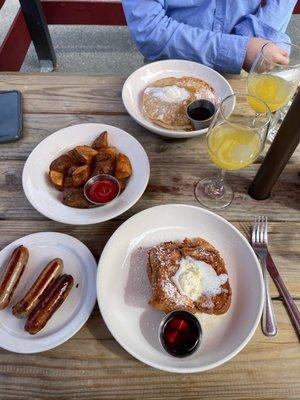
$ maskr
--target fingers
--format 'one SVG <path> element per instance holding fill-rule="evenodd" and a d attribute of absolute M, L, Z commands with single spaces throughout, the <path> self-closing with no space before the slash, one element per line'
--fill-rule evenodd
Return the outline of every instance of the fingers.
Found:
<path fill-rule="evenodd" d="M 289 56 L 289 52 L 286 50 L 280 49 L 280 53 L 284 56 L 288 58 Z"/>
<path fill-rule="evenodd" d="M 269 47 L 267 55 L 268 60 L 272 63 L 274 63 L 282 65 L 288 65 L 289 63 L 289 55 L 287 51 L 282 49 L 274 45 Z"/>
<path fill-rule="evenodd" d="M 274 62 L 278 64 L 284 65 L 288 65 L 289 63 L 289 58 L 287 54 L 282 54 L 283 52 L 281 51 L 279 52 L 278 52 L 274 58 Z"/>

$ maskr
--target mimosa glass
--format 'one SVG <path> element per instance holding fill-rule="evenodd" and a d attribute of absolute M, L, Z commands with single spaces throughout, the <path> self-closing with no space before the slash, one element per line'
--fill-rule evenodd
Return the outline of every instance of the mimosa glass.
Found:
<path fill-rule="evenodd" d="M 280 42 L 269 42 L 263 46 L 261 51 L 252 66 L 247 81 L 247 93 L 262 99 L 268 106 L 273 113 L 273 118 L 270 131 L 269 130 L 270 139 L 273 140 L 274 136 L 278 129 L 280 123 L 284 117 L 287 111 L 287 105 L 294 95 L 300 80 L 300 48 L 296 45 L 290 43 Z M 272 55 L 274 51 L 274 45 L 282 49 L 287 53 L 289 61 L 287 65 L 278 64 L 272 61 Z M 252 105 L 258 112 L 263 111 L 259 105 L 254 101 Z"/>
<path fill-rule="evenodd" d="M 203 205 L 209 208 L 216 209 L 221 209 L 227 207 L 232 201 L 234 194 L 233 190 L 224 178 L 226 170 L 238 170 L 243 168 L 254 162 L 263 149 L 267 135 L 269 125 L 271 118 L 271 114 L 267 104 L 260 99 L 246 94 L 235 94 L 227 97 L 222 101 L 207 134 L 207 146 L 209 155 L 211 159 L 221 170 L 217 176 L 200 180 L 195 187 L 195 195 L 198 201 Z M 255 111 L 258 107 L 262 112 Z M 254 103 L 257 107 L 253 108 Z"/>

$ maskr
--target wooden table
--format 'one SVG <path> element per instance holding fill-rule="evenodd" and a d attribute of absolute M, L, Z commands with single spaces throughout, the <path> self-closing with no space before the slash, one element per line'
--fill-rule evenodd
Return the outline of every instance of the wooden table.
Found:
<path fill-rule="evenodd" d="M 0 149 L 0 242 L 1 248 L 23 235 L 41 231 L 65 232 L 79 239 L 89 247 L 97 259 L 109 237 L 124 220 L 143 209 L 159 204 L 172 203 L 198 204 L 194 197 L 193 186 L 198 179 L 212 173 L 214 168 L 209 160 L 204 143 L 204 137 L 187 140 L 168 140 L 152 134 L 136 124 L 126 113 L 121 100 L 121 89 L 125 78 L 96 75 L 91 76 L 52 74 L 2 74 L 0 78 L 0 90 L 18 89 L 22 91 L 24 100 L 24 139 L 13 144 L 1 144 Z M 112 337 L 105 325 L 96 307 L 86 325 L 70 340 L 53 350 L 34 355 L 20 355 L 0 350 L 0 399 L 141 399 L 239 399 L 300 399 L 300 349 L 299 342 L 276 289 L 272 283 L 271 290 L 280 333 L 274 338 L 266 338 L 259 327 L 250 343 L 231 361 L 209 372 L 183 375 L 163 372 L 147 366 L 131 357 Z M 68 226 L 48 220 L 33 209 L 26 199 L 22 189 L 21 176 L 24 162 L 34 147 L 52 132 L 69 125 L 85 122 L 94 122 L 112 124 L 129 132 L 141 142 L 149 156 L 151 167 L 150 181 L 146 191 L 138 203 L 126 213 L 111 221 L 91 226 Z M 270 220 L 269 229 L 270 251 L 292 295 L 300 307 L 300 231 L 299 194 L 300 150 L 293 156 L 282 175 L 270 200 L 259 202 L 252 200 L 247 194 L 247 189 L 258 167 L 260 160 L 246 169 L 228 174 L 236 193 L 233 204 L 220 214 L 235 225 L 247 236 L 255 213 L 266 214 Z M 234 89 L 244 88 L 244 79 L 229 79 Z"/>

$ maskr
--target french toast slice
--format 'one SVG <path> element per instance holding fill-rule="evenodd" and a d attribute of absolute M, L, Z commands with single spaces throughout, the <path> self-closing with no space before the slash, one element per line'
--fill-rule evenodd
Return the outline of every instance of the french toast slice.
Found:
<path fill-rule="evenodd" d="M 220 286 L 220 292 L 212 297 L 202 293 L 196 301 L 181 293 L 172 278 L 176 273 L 180 266 L 180 260 L 186 257 L 190 257 L 196 260 L 205 262 L 211 266 L 215 271 L 217 275 L 227 274 L 226 267 L 224 261 L 217 250 L 212 245 L 202 238 L 196 238 L 192 239 L 186 239 L 181 242 L 165 242 L 149 249 L 147 271 L 152 290 L 151 297 L 148 303 L 155 308 L 167 312 L 175 310 L 185 310 L 192 313 L 223 314 L 228 310 L 231 302 L 231 288 L 228 280 Z"/>

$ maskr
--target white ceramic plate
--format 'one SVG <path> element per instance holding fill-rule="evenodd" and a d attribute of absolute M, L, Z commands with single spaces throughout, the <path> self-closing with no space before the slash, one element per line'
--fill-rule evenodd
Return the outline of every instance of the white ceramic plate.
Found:
<path fill-rule="evenodd" d="M 212 86 L 217 96 L 222 100 L 233 93 L 233 91 L 228 81 L 217 72 L 210 68 L 196 62 L 181 60 L 165 60 L 148 64 L 138 69 L 130 75 L 124 84 L 122 91 L 122 97 L 125 108 L 130 115 L 136 122 L 150 131 L 159 135 L 172 138 L 191 138 L 206 133 L 208 129 L 204 129 L 191 132 L 165 129 L 145 118 L 142 109 L 142 97 L 144 89 L 152 82 L 164 78 L 174 76 L 174 77 L 191 76 L 202 79 Z"/>
<path fill-rule="evenodd" d="M 204 371 L 220 365 L 233 357 L 245 346 L 252 336 L 259 322 L 263 304 L 263 284 L 262 275 L 258 261 L 251 247 L 239 231 L 227 221 L 212 212 L 196 207 L 184 205 L 164 205 L 147 209 L 135 215 L 120 226 L 109 240 L 102 253 L 97 274 L 97 296 L 102 316 L 115 339 L 132 355 L 146 364 L 166 371 L 184 373 Z M 227 313 L 219 317 L 207 318 L 203 322 L 203 341 L 198 351 L 191 356 L 181 359 L 170 356 L 162 349 L 158 339 L 158 327 L 164 314 L 148 305 L 150 287 L 146 272 L 147 248 L 164 241 L 196 237 L 196 235 L 206 239 L 218 249 L 225 260 L 233 293 L 231 306 Z"/>
<path fill-rule="evenodd" d="M 93 123 L 86 123 L 67 127 L 56 132 L 49 136 L 36 146 L 26 161 L 23 171 L 22 182 L 24 191 L 27 198 L 34 208 L 47 217 L 56 221 L 69 224 L 80 225 L 93 224 L 109 220 L 121 214 L 126 211 L 135 204 L 142 195 L 148 183 L 150 171 L 149 161 L 146 152 L 138 141 L 128 133 L 118 128 L 109 125 Z M 100 133 L 106 130 L 108 131 L 108 139 L 109 145 L 116 147 L 118 151 L 126 154 L 129 158 L 132 164 L 133 173 L 127 184 L 126 188 L 117 199 L 106 205 L 89 209 L 79 209 L 66 206 L 61 201 L 61 193 L 54 188 L 49 181 L 48 173 L 50 164 L 57 157 L 78 145 L 91 144 Z"/>
<path fill-rule="evenodd" d="M 29 251 L 29 260 L 24 273 L 10 304 L 6 309 L 0 311 L 0 347 L 18 353 L 38 353 L 56 347 L 69 339 L 84 325 L 92 311 L 96 300 L 95 280 L 97 265 L 93 256 L 87 247 L 78 240 L 68 235 L 54 232 L 43 232 L 29 235 L 19 239 L 4 248 L 0 253 L 0 275 L 5 264 L 14 249 L 21 244 L 27 247 Z M 74 277 L 74 286 L 65 301 L 42 330 L 34 336 L 24 331 L 25 319 L 18 319 L 12 315 L 12 307 L 26 292 L 31 286 L 41 271 L 47 263 L 57 256 L 64 261 L 63 273 L 70 274 Z"/>

